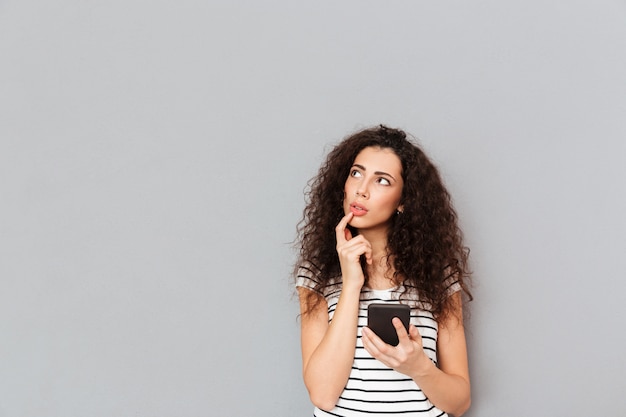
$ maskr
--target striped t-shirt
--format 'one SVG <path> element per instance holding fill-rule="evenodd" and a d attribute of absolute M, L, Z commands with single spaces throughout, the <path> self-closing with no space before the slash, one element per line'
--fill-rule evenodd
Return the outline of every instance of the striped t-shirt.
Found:
<path fill-rule="evenodd" d="M 356 345 L 353 364 L 348 381 L 334 409 L 327 411 L 315 408 L 314 417 L 369 417 L 374 416 L 433 417 L 447 416 L 447 414 L 434 406 L 411 378 L 388 367 L 371 356 L 362 345 L 361 330 L 367 323 L 367 309 L 369 304 L 385 302 L 409 304 L 411 308 L 411 323 L 416 326 L 422 336 L 424 351 L 433 362 L 437 365 L 437 341 L 438 325 L 431 313 L 420 307 L 415 291 L 405 292 L 405 287 L 401 286 L 396 288 L 385 290 L 374 290 L 365 288 L 361 291 Z M 329 321 L 332 321 L 341 290 L 341 283 L 326 287 L 322 292 L 328 304 Z M 296 286 L 314 290 L 315 282 L 303 268 L 297 277 Z M 460 290 L 459 284 L 454 283 L 450 288 L 451 293 Z"/>

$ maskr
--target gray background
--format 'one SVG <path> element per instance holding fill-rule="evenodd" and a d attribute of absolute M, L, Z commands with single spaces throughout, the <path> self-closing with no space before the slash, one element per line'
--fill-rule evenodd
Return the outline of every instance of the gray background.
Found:
<path fill-rule="evenodd" d="M 474 401 L 469 417 L 620 415 L 626 407 L 624 350 L 626 213 L 626 2 L 618 0 L 246 2 L 106 0 L 19 1 L 0 1 L 0 416 L 109 416 L 124 417 L 312 415 L 301 379 L 297 307 L 291 288 L 292 239 L 303 205 L 303 189 L 331 145 L 353 130 L 382 122 L 411 131 L 439 165 L 456 202 L 472 254 L 476 284 L 468 333 Z"/>

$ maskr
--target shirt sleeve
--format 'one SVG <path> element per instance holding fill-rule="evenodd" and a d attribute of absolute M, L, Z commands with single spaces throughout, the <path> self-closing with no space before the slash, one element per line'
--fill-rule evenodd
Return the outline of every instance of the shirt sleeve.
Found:
<path fill-rule="evenodd" d="M 462 287 L 459 281 L 458 277 L 456 273 L 452 273 L 447 277 L 445 281 L 446 289 L 446 294 L 448 297 L 462 290 Z"/>
<path fill-rule="evenodd" d="M 319 283 L 314 279 L 314 275 L 313 268 L 309 266 L 303 265 L 298 268 L 298 270 L 295 282 L 295 286 L 305 288 L 313 291 L 319 294 L 322 294 L 318 287 L 319 287 Z"/>

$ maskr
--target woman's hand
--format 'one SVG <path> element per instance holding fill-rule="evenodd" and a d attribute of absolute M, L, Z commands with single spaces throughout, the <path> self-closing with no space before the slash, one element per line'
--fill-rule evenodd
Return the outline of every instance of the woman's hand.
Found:
<path fill-rule="evenodd" d="M 372 356 L 391 368 L 412 378 L 432 403 L 438 408 L 456 416 L 461 416 L 469 407 L 471 403 L 471 394 L 466 345 L 462 317 L 462 303 L 460 293 L 454 293 L 455 311 L 446 319 L 439 324 L 437 344 L 438 360 L 439 368 L 432 362 L 423 350 L 422 339 L 416 327 L 411 324 L 408 334 L 398 317 L 392 320 L 400 342 L 396 347 L 386 344 L 372 331 L 365 326 L 362 331 L 362 339 L 364 347 Z"/>
<path fill-rule="evenodd" d="M 399 344 L 395 347 L 385 343 L 370 329 L 366 327 L 362 329 L 362 339 L 364 347 L 372 356 L 384 364 L 388 367 L 413 378 L 427 372 L 428 368 L 433 366 L 432 362 L 425 353 L 423 349 L 422 338 L 417 328 L 411 323 L 408 334 L 399 318 L 395 317 L 392 321 L 398 336 Z"/>
<path fill-rule="evenodd" d="M 361 255 L 365 256 L 365 259 L 368 264 L 372 264 L 372 248 L 370 242 L 360 235 L 353 237 L 347 226 L 349 222 L 353 217 L 353 213 L 350 213 L 343 217 L 336 227 L 336 237 L 337 243 L 336 247 L 339 258 L 342 274 L 344 287 L 348 286 L 360 289 L 364 283 L 364 275 L 360 261 Z"/>

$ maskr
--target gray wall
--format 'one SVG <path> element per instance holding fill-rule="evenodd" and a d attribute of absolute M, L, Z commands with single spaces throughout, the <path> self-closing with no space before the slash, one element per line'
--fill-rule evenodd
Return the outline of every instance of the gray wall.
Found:
<path fill-rule="evenodd" d="M 474 399 L 469 417 L 620 415 L 626 407 L 624 350 L 626 213 L 626 3 L 622 1 L 353 1 L 329 2 L 139 1 L 5 1 L 0 7 L 0 416 L 143 416 L 285 416 L 312 415 L 301 379 L 297 309 L 290 285 L 291 242 L 303 205 L 302 190 L 331 144 L 355 129 L 383 122 L 413 132 L 440 166 L 455 200 L 472 253 L 476 284 L 468 331 Z"/>

